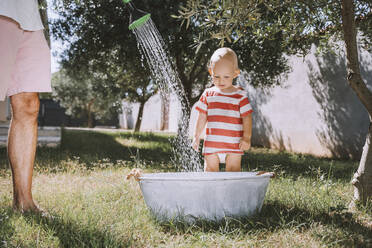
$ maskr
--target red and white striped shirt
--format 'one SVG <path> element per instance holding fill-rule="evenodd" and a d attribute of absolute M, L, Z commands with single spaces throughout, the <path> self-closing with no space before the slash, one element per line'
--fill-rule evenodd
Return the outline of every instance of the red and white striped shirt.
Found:
<path fill-rule="evenodd" d="M 204 140 L 203 155 L 208 155 L 216 153 L 232 153 L 243 154 L 244 152 L 239 149 L 239 144 L 243 134 L 242 117 L 246 116 L 253 112 L 249 101 L 245 91 L 241 89 L 231 93 L 225 93 L 216 87 L 212 87 L 204 91 L 196 106 L 196 110 L 207 115 L 206 135 Z"/>

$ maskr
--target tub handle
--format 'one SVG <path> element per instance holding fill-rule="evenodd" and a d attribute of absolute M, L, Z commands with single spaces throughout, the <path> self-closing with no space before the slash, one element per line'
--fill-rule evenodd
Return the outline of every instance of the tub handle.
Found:
<path fill-rule="evenodd" d="M 271 175 L 270 178 L 275 178 L 276 176 L 277 175 L 273 172 L 260 171 L 258 172 L 257 172 L 256 176 L 266 174 L 270 174 Z"/>
<path fill-rule="evenodd" d="M 137 168 L 135 168 L 131 170 L 129 174 L 127 174 L 126 179 L 129 180 L 132 176 L 136 181 L 140 181 L 140 177 L 142 176 L 142 170 Z"/>

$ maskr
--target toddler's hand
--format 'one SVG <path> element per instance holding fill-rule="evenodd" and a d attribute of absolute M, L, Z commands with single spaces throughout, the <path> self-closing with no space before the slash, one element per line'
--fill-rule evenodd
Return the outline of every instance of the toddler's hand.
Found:
<path fill-rule="evenodd" d="M 250 140 L 246 140 L 242 139 L 240 142 L 239 147 L 240 150 L 245 151 L 250 149 L 251 147 L 251 142 Z"/>
<path fill-rule="evenodd" d="M 199 150 L 200 138 L 195 138 L 194 136 L 192 143 L 192 148 L 196 151 L 198 151 Z"/>

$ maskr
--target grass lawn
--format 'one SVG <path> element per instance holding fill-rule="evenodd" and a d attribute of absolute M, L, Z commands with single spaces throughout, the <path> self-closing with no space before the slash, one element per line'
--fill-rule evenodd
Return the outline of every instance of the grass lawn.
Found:
<path fill-rule="evenodd" d="M 134 167 L 141 167 L 147 172 L 170 171 L 175 170 L 170 161 L 171 151 L 167 135 L 147 133 L 76 131 L 69 130 L 63 132 L 62 145 L 58 148 L 38 148 L 33 185 L 34 199 L 55 218 L 51 219 L 31 214 L 22 215 L 11 210 L 12 195 L 11 174 L 7 161 L 5 148 L 0 148 L 0 247 L 372 247 L 372 204 L 355 212 L 348 212 L 347 208 L 352 196 L 351 177 L 358 165 L 358 161 L 343 161 L 317 158 L 310 156 L 281 152 L 260 148 L 253 148 L 243 159 L 243 171 L 259 170 L 274 171 L 279 175 L 276 179 L 271 180 L 261 213 L 253 218 L 235 220 L 230 218 L 218 224 L 203 221 L 193 225 L 182 223 L 159 223 L 151 216 L 143 200 L 139 186 L 134 180 L 127 181 L 123 178 Z"/>

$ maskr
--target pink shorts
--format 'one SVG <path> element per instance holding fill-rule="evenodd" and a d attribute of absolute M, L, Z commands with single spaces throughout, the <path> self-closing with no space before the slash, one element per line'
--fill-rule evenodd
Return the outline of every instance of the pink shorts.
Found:
<path fill-rule="evenodd" d="M 42 30 L 32 32 L 30 31 L 25 31 L 20 28 L 18 23 L 9 18 L 0 15 L 0 101 L 4 100 L 6 96 L 10 96 L 24 92 L 51 92 L 51 72 L 50 51 Z"/>

